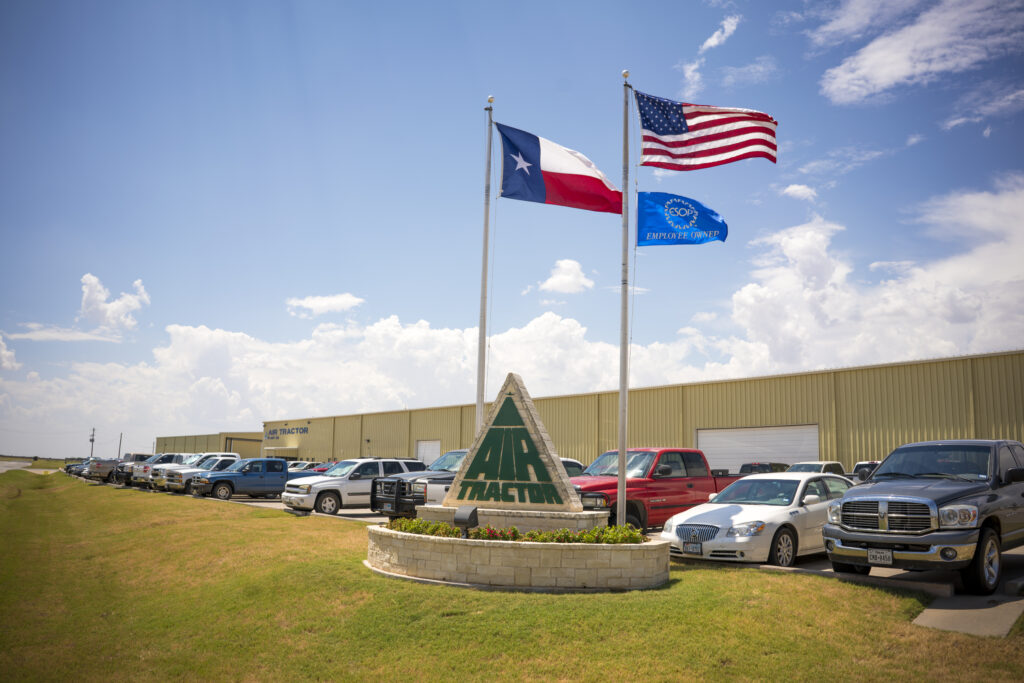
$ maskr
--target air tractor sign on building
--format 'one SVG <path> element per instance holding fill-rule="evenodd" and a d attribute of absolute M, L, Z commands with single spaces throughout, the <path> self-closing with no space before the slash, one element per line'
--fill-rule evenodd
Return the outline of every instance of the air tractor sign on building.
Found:
<path fill-rule="evenodd" d="M 470 504 L 483 508 L 533 510 L 582 511 L 582 504 L 573 488 L 520 377 L 510 373 L 492 407 L 486 423 L 462 465 L 443 503 L 448 507 Z"/>

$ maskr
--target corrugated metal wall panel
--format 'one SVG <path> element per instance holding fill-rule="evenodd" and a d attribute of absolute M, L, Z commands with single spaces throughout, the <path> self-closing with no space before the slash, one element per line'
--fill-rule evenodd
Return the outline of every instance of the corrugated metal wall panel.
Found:
<path fill-rule="evenodd" d="M 298 447 L 297 459 L 321 462 L 332 459 L 334 436 L 334 417 L 325 418 L 296 419 L 268 422 L 264 424 L 262 447 Z"/>
<path fill-rule="evenodd" d="M 1020 441 L 1024 440 L 1024 369 L 1024 354 L 992 356 L 970 359 L 973 381 L 975 438 L 1006 438 Z"/>
<path fill-rule="evenodd" d="M 599 407 L 598 408 L 599 421 L 598 428 L 598 447 L 593 455 L 582 461 L 586 464 L 590 464 L 601 454 L 607 451 L 618 449 L 619 396 L 617 392 L 605 392 L 597 394 Z M 627 441 L 627 448 L 636 445 L 631 441 Z M 627 429 L 627 439 L 631 438 Z"/>
<path fill-rule="evenodd" d="M 847 465 L 860 460 L 880 460 L 900 444 L 925 440 L 967 438 L 973 437 L 970 365 L 965 360 L 913 364 L 893 367 L 878 367 L 836 372 L 836 410 L 840 423 L 837 430 L 840 461 Z"/>
<path fill-rule="evenodd" d="M 599 455 L 598 446 L 598 430 L 599 408 L 597 395 L 583 395 L 533 400 L 534 404 L 559 456 L 578 460 L 586 464 L 593 461 Z"/>
<path fill-rule="evenodd" d="M 410 426 L 410 411 L 369 414 L 363 416 L 362 448 L 360 457 L 400 458 L 409 456 L 410 452 L 409 430 Z"/>
<path fill-rule="evenodd" d="M 409 443 L 410 451 L 405 457 L 416 458 L 416 441 L 435 440 L 441 440 L 441 453 L 451 450 L 464 447 L 462 440 L 462 408 L 452 407 L 411 411 L 410 420 L 410 434 Z"/>
<path fill-rule="evenodd" d="M 476 430 L 475 419 L 475 405 L 461 406 L 460 447 L 467 448 L 471 447 L 474 439 Z M 484 408 L 484 413 L 485 419 L 491 406 L 491 403 L 485 403 Z"/>
<path fill-rule="evenodd" d="M 627 435 L 630 447 L 637 446 L 687 446 L 690 440 L 683 433 L 683 386 L 672 386 L 631 391 L 629 396 L 628 423 Z M 616 411 L 619 398 L 616 394 Z M 616 413 L 616 430 L 618 418 Z"/>
<path fill-rule="evenodd" d="M 362 438 L 362 417 L 359 415 L 335 417 L 333 425 L 334 438 L 333 455 L 328 459 L 338 461 L 346 459 L 360 457 Z"/>
<path fill-rule="evenodd" d="M 174 451 L 176 452 L 195 453 L 202 452 L 204 449 L 197 449 L 196 445 L 198 440 L 203 437 L 205 441 L 205 435 L 194 435 L 190 436 L 186 436 L 182 451 Z"/>

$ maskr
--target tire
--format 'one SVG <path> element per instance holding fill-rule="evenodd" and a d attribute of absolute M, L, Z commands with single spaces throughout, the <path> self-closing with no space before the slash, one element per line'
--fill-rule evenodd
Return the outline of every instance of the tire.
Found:
<path fill-rule="evenodd" d="M 320 513 L 325 514 L 336 515 L 341 506 L 341 502 L 338 494 L 331 492 L 326 492 L 319 495 L 315 503 L 315 510 Z"/>
<path fill-rule="evenodd" d="M 627 512 L 626 519 L 626 524 L 632 526 L 636 529 L 642 532 L 645 531 L 640 520 L 636 515 Z"/>
<path fill-rule="evenodd" d="M 835 562 L 831 562 L 834 573 L 851 573 L 865 576 L 870 574 L 871 567 L 866 565 L 857 565 Z"/>
<path fill-rule="evenodd" d="M 797 551 L 797 542 L 796 537 L 793 531 L 784 527 L 777 531 L 772 541 L 769 559 L 769 564 L 786 567 L 791 567 L 795 562 Z"/>
<path fill-rule="evenodd" d="M 960 572 L 966 590 L 970 593 L 978 595 L 989 595 L 995 592 L 1001 580 L 1002 573 L 1001 550 L 998 536 L 990 526 L 982 529 L 974 557 L 970 565 Z"/>
<path fill-rule="evenodd" d="M 192 488 L 192 484 L 190 480 L 185 482 L 184 488 L 183 490 L 183 494 L 187 495 L 191 495 L 193 493 Z"/>
<path fill-rule="evenodd" d="M 221 483 L 214 486 L 212 490 L 212 495 L 216 498 L 222 500 L 230 500 L 233 494 L 232 488 L 229 484 Z"/>

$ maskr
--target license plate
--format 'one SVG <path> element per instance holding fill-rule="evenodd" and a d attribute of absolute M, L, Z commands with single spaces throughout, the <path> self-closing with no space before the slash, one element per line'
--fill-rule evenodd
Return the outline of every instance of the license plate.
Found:
<path fill-rule="evenodd" d="M 683 553 L 689 554 L 702 555 L 702 543 L 698 542 L 683 542 Z"/>
<path fill-rule="evenodd" d="M 893 561 L 891 550 L 875 549 L 868 549 L 867 554 L 867 559 L 870 564 L 887 565 L 891 565 Z"/>
<path fill-rule="evenodd" d="M 395 508 L 394 507 L 392 503 L 383 503 L 382 506 L 383 510 L 387 511 L 391 511 Z"/>

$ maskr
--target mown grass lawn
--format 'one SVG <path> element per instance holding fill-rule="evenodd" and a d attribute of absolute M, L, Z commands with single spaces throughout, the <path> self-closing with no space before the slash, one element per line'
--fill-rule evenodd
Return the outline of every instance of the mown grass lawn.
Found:
<path fill-rule="evenodd" d="M 365 568 L 366 530 L 362 524 L 315 516 L 301 518 L 279 511 L 88 484 L 62 475 L 13 471 L 0 476 L 0 670 L 5 680 L 463 680 L 467 679 L 650 680 L 1024 680 L 1024 634 L 1018 629 L 1007 638 L 983 638 L 924 629 L 909 623 L 924 608 L 926 599 L 813 577 L 752 569 L 675 565 L 668 587 L 646 592 L 554 595 L 473 591 L 382 578 Z"/>

